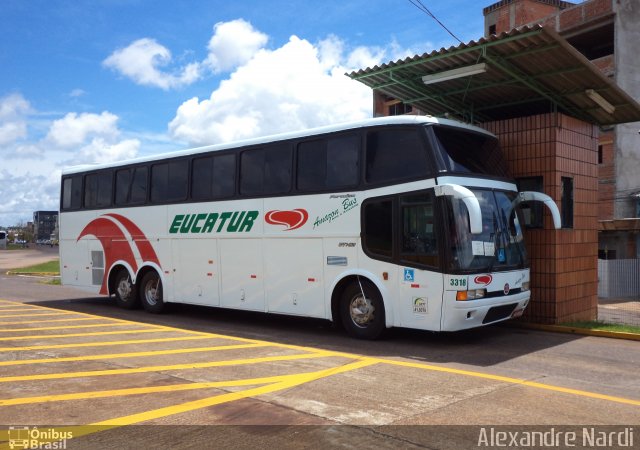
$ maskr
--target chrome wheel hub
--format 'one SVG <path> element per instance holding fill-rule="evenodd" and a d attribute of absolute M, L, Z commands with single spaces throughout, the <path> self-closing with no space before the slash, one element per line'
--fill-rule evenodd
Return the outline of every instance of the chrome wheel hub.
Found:
<path fill-rule="evenodd" d="M 350 301 L 350 317 L 356 326 L 365 327 L 374 319 L 375 308 L 370 299 L 366 298 L 361 295 L 357 295 Z"/>
<path fill-rule="evenodd" d="M 155 280 L 155 282 L 153 281 L 148 282 L 145 289 L 145 298 L 148 304 L 153 306 L 157 304 L 158 300 L 159 292 L 158 288 L 159 280 Z"/>
<path fill-rule="evenodd" d="M 125 279 L 121 279 L 117 287 L 117 291 L 120 298 L 123 299 L 128 299 L 130 296 L 132 291 L 131 286 L 131 284 L 128 278 L 123 278 Z"/>

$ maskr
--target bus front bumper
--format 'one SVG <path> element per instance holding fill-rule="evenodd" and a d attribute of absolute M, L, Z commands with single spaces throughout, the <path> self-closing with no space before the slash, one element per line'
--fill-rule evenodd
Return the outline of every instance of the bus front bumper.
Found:
<path fill-rule="evenodd" d="M 526 291 L 509 296 L 505 296 L 498 299 L 493 298 L 463 301 L 444 301 L 441 322 L 441 331 L 454 331 L 478 327 L 522 316 L 530 300 L 530 291 Z"/>

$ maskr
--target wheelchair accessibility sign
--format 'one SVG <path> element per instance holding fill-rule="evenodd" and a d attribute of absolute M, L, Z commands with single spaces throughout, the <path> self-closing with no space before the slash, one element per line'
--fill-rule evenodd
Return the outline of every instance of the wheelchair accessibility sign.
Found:
<path fill-rule="evenodd" d="M 415 273 L 414 269 L 404 268 L 404 281 L 407 282 L 414 282 L 415 280 Z"/>

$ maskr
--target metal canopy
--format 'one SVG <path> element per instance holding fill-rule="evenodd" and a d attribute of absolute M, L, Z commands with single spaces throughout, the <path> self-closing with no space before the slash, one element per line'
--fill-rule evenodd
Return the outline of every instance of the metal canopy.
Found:
<path fill-rule="evenodd" d="M 557 111 L 601 126 L 640 121 L 640 104 L 621 89 L 555 31 L 537 25 L 521 28 L 447 49 L 443 49 L 346 74 L 351 78 L 433 116 L 451 116 L 476 123 Z"/>

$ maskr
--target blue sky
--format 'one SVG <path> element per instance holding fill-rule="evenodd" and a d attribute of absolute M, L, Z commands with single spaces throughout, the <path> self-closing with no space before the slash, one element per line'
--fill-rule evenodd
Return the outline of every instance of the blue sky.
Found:
<path fill-rule="evenodd" d="M 250 1 L 78 0 L 3 0 L 0 13 L 0 227 L 32 220 L 34 209 L 58 210 L 59 172 L 67 165 L 113 161 L 189 147 L 363 118 L 371 115 L 371 91 L 344 76 L 345 72 L 458 44 L 433 20 L 406 0 L 292 1 Z M 494 1 L 440 0 L 422 2 L 465 43 L 483 36 L 482 8 Z"/>

